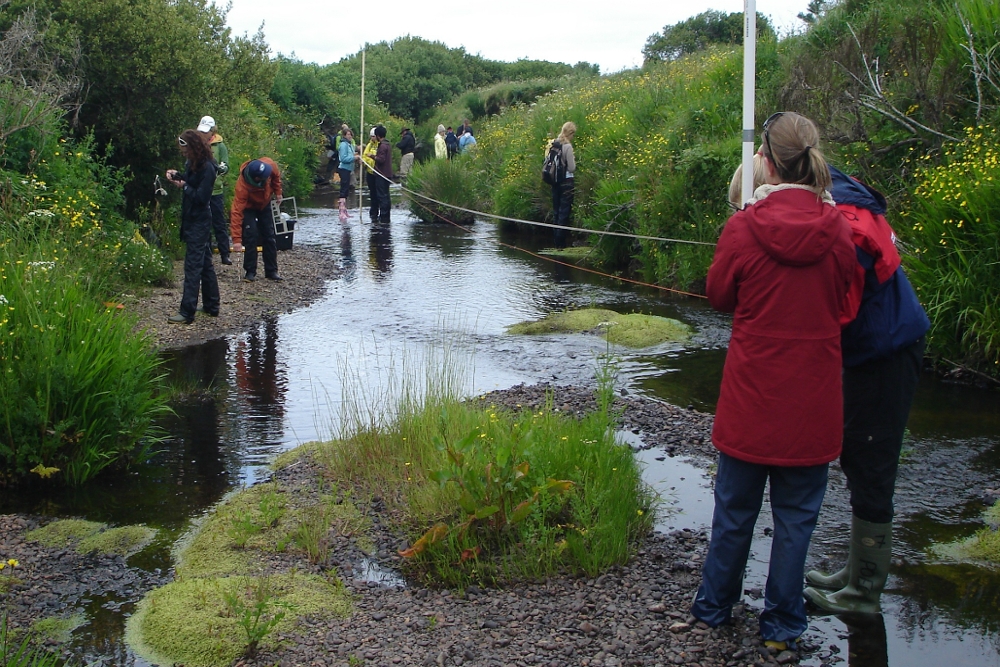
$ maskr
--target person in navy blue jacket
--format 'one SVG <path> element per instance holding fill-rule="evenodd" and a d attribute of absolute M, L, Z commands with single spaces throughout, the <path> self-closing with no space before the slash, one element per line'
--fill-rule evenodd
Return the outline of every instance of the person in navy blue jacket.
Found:
<path fill-rule="evenodd" d="M 851 226 L 859 266 L 842 320 L 843 387 L 845 416 L 843 450 L 839 461 L 848 483 L 852 513 L 852 524 L 848 561 L 843 569 L 829 576 L 812 570 L 805 575 L 810 586 L 803 591 L 808 600 L 822 609 L 834 613 L 879 613 L 879 599 L 887 578 L 891 558 L 894 487 L 904 432 L 922 364 L 925 340 L 930 323 L 902 267 L 892 231 L 884 217 L 887 202 L 881 193 L 831 167 L 833 199 Z"/>

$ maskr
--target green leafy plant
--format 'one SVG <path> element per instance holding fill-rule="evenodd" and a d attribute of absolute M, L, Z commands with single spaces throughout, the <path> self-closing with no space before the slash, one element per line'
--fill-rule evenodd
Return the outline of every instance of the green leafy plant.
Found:
<path fill-rule="evenodd" d="M 255 654 L 260 641 L 266 637 L 293 607 L 286 602 L 277 599 L 271 586 L 270 578 L 266 576 L 254 578 L 249 577 L 241 578 L 228 590 L 223 591 L 223 598 L 230 613 L 235 616 L 247 639 L 246 655 L 251 657 Z"/>

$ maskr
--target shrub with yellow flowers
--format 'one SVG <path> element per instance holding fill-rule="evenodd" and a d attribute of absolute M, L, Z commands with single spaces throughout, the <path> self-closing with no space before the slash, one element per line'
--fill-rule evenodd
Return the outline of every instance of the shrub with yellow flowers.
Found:
<path fill-rule="evenodd" d="M 916 160 L 916 183 L 910 209 L 904 212 L 898 230 L 911 251 L 904 259 L 912 282 L 932 321 L 929 343 L 930 352 L 953 361 L 978 366 L 994 374 L 1000 373 L 1000 295 L 995 287 L 1000 283 L 1000 133 L 994 126 L 969 126 L 961 143 L 946 146 L 940 163 L 935 163 L 929 154 Z"/>

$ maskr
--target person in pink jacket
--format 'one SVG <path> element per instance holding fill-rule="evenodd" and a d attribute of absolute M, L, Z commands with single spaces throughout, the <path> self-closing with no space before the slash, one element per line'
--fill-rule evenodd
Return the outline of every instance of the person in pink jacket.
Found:
<path fill-rule="evenodd" d="M 798 114 L 787 112 L 773 115 L 764 125 L 762 148 L 767 183 L 756 190 L 748 205 L 729 219 L 721 235 L 707 279 L 707 294 L 714 309 L 733 313 L 732 335 L 727 355 L 712 436 L 719 455 L 711 542 L 691 614 L 713 627 L 729 620 L 732 606 L 741 598 L 744 572 L 765 486 L 769 483 L 774 532 L 760 631 L 764 640 L 780 647 L 798 638 L 807 627 L 802 589 L 805 557 L 826 489 L 828 464 L 840 455 L 843 425 L 841 378 L 840 316 L 857 263 L 849 225 L 829 196 L 830 172 L 819 148 L 819 134 L 813 122 Z"/>

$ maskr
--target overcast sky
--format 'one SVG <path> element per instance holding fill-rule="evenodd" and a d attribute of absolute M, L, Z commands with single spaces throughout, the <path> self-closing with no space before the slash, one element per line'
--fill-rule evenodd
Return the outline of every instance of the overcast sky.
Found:
<path fill-rule="evenodd" d="M 574 63 L 581 61 L 599 64 L 603 74 L 642 65 L 641 49 L 650 35 L 670 25 L 710 9 L 728 12 L 743 12 L 744 0 L 626 0 L 620 4 L 606 0 L 579 0 L 573 2 L 546 0 L 480 0 L 431 3 L 439 9 L 429 10 L 428 3 L 393 0 L 368 0 L 364 2 L 321 2 L 317 0 L 233 0 L 227 22 L 236 35 L 254 34 L 263 22 L 264 34 L 274 54 L 294 55 L 302 61 L 327 64 L 359 51 L 363 44 L 389 41 L 407 34 L 442 43 L 492 60 L 513 61 L 523 58 Z M 795 16 L 807 7 L 808 0 L 757 0 L 757 11 L 770 17 L 780 33 L 799 29 L 803 25 Z M 371 18 L 359 24 L 348 19 L 360 14 Z"/>

